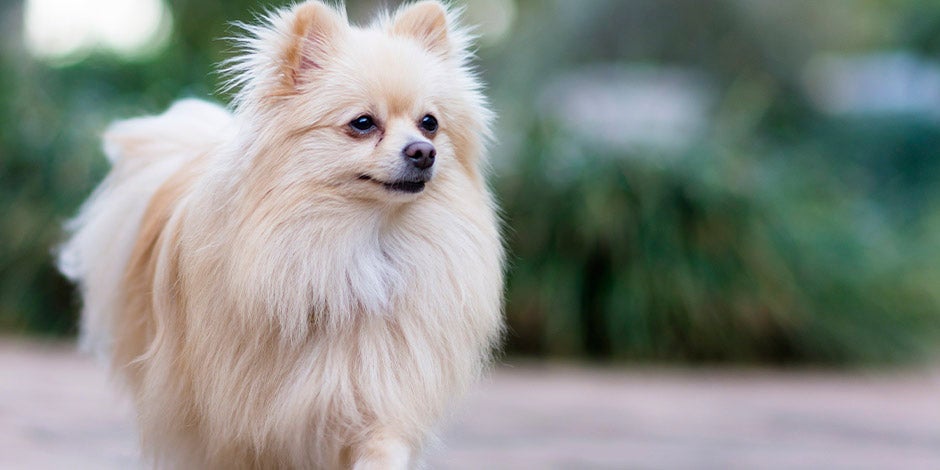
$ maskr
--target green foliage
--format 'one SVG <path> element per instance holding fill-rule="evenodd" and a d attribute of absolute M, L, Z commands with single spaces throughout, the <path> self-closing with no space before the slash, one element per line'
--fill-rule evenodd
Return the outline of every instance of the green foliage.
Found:
<path fill-rule="evenodd" d="M 495 188 L 504 208 L 510 253 L 507 313 L 511 328 L 508 350 L 528 354 L 643 360 L 853 364 L 908 360 L 930 353 L 940 334 L 940 200 L 938 194 L 940 127 L 935 117 L 892 115 L 835 118 L 822 116 L 802 90 L 804 66 L 821 53 L 851 54 L 896 49 L 932 59 L 940 46 L 940 6 L 919 0 L 766 3 L 687 0 L 597 0 L 590 2 L 515 0 L 517 14 L 506 39 L 480 49 L 481 68 L 500 119 L 493 161 L 499 162 Z M 111 120 L 161 111 L 173 100 L 188 96 L 226 101 L 214 93 L 220 80 L 213 67 L 231 53 L 232 21 L 252 21 L 252 15 L 275 4 L 254 0 L 206 1 L 172 0 L 174 27 L 170 47 L 146 62 L 127 62 L 101 53 L 66 67 L 49 66 L 26 54 L 20 37 L 21 1 L 0 4 L 0 197 L 0 333 L 73 334 L 78 304 L 72 288 L 53 268 L 51 252 L 62 237 L 61 224 L 72 215 L 107 170 L 97 138 Z M 543 117 L 538 102 L 553 77 L 594 64 L 661 66 L 695 72 L 716 95 L 707 130 L 694 147 L 679 155 L 605 147 Z M 348 1 L 351 18 L 367 21 L 375 2 Z"/>
<path fill-rule="evenodd" d="M 856 231 L 837 218 L 806 223 L 786 214 L 794 200 L 765 200 L 703 181 L 701 167 L 685 159 L 663 163 L 648 155 L 612 151 L 581 144 L 545 125 L 529 135 L 521 166 L 499 182 L 513 256 L 508 289 L 508 316 L 511 327 L 511 346 L 524 353 L 608 357 L 635 360 L 728 361 L 762 363 L 820 362 L 833 364 L 903 360 L 925 354 L 929 341 L 939 339 L 940 317 L 937 303 L 891 269 L 887 255 L 867 252 L 865 232 Z M 817 196 L 813 204 L 826 203 Z"/>

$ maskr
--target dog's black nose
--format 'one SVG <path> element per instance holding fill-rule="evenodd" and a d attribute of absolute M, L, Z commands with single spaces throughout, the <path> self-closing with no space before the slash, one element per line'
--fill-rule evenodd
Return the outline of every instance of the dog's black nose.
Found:
<path fill-rule="evenodd" d="M 423 170 L 430 168 L 434 163 L 436 151 L 433 145 L 428 142 L 414 142 L 404 147 L 403 154 L 409 162 L 417 168 Z"/>

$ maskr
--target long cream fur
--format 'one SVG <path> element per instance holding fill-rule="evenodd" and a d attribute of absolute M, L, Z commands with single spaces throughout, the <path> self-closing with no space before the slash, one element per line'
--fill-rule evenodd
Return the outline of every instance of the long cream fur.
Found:
<path fill-rule="evenodd" d="M 477 80 L 468 67 L 468 35 L 456 25 L 454 15 L 435 1 L 409 5 L 365 28 L 350 26 L 343 13 L 316 1 L 269 14 L 263 25 L 249 27 L 243 54 L 226 66 L 238 93 L 232 111 L 197 100 L 180 101 L 162 115 L 117 122 L 103 139 L 113 169 L 70 226 L 72 237 L 61 249 L 60 268 L 80 285 L 84 299 L 82 342 L 105 355 L 134 398 L 145 456 L 160 468 L 414 468 L 436 422 L 484 369 L 501 330 L 502 251 L 493 204 L 481 171 L 490 116 Z M 432 179 L 420 194 L 399 194 L 360 176 L 390 179 L 401 161 L 402 147 L 415 140 L 431 141 L 438 151 Z M 351 135 L 347 123 L 366 112 L 381 122 L 381 132 L 369 138 Z M 437 116 L 441 129 L 433 136 L 423 135 L 416 125 L 427 112 Z"/>

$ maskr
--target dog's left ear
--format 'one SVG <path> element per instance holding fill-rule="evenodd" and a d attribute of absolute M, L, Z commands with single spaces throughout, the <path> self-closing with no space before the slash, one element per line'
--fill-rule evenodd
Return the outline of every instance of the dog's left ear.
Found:
<path fill-rule="evenodd" d="M 438 1 L 430 0 L 416 3 L 405 7 L 397 12 L 392 23 L 392 32 L 398 35 L 410 37 L 416 39 L 430 51 L 447 57 L 451 52 L 452 44 L 448 29 L 447 13 L 445 7 Z"/>

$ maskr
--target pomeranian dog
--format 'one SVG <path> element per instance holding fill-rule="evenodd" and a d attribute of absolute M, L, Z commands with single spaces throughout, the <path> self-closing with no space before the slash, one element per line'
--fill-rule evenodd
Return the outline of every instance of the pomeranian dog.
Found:
<path fill-rule="evenodd" d="M 136 408 L 144 456 L 159 467 L 194 469 L 281 468 L 412 468 L 420 465 L 422 452 L 449 406 L 487 367 L 501 330 L 503 252 L 493 201 L 484 179 L 485 151 L 491 116 L 470 63 L 470 38 L 450 10 L 433 0 L 407 5 L 365 27 L 351 26 L 342 11 L 313 0 L 267 15 L 262 25 L 248 26 L 240 55 L 225 66 L 237 91 L 231 110 L 197 100 L 178 101 L 165 114 L 116 122 L 104 135 L 104 149 L 114 168 L 68 228 L 72 235 L 60 251 L 60 269 L 79 284 L 84 297 L 83 342 L 105 352 L 116 375 L 127 385 Z"/>

